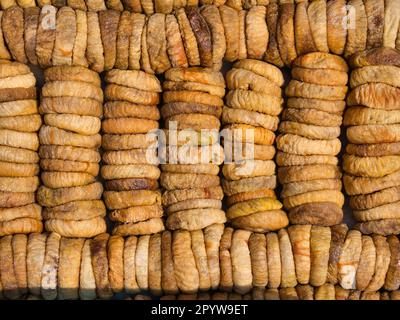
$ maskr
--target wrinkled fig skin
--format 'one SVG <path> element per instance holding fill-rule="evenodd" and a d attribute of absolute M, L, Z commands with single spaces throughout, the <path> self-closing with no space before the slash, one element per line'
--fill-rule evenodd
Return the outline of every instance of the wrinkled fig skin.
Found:
<path fill-rule="evenodd" d="M 0 15 L 0 299 L 110 299 L 125 291 L 137 300 L 151 299 L 145 291 L 160 299 L 195 300 L 400 300 L 400 106 L 400 2 L 396 0 L 343 0 L 283 1 L 253 0 L 42 0 L 3 0 Z M 161 128 L 172 131 L 171 121 L 176 121 L 179 129 L 236 129 L 244 135 L 231 139 L 246 146 L 252 138 L 244 130 L 254 129 L 255 157 L 231 164 L 223 162 L 223 144 L 214 155 L 219 163 L 192 164 L 190 155 L 181 156 L 184 163 L 160 165 L 147 159 L 147 132 Z M 357 224 L 352 229 L 343 223 L 345 190 Z M 35 77 L 27 63 L 44 68 L 44 83 L 39 100 Z M 353 7 L 355 11 L 355 28 L 343 28 L 342 21 Z M 216 142 L 210 138 L 191 147 L 199 155 Z M 341 126 L 346 129 L 348 143 L 341 158 Z M 291 80 L 287 83 L 279 67 L 291 67 Z M 226 76 L 220 71 L 224 60 L 233 63 Z M 108 213 L 114 229 L 107 229 L 105 217 Z M 277 178 L 282 185 L 280 197 L 275 192 Z M 99 74 L 106 70 L 104 88 Z M 283 106 L 283 88 L 288 102 Z"/>

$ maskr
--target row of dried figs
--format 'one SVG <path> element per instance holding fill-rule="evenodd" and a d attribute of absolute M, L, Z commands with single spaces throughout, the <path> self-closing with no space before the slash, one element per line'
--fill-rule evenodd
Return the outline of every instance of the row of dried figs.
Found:
<path fill-rule="evenodd" d="M 160 300 L 178 300 L 182 301 L 189 300 L 197 300 L 201 301 L 208 300 L 220 301 L 227 300 L 234 300 L 238 301 L 243 300 L 314 300 L 318 301 L 323 300 L 400 300 L 400 291 L 376 291 L 372 292 L 364 291 L 343 289 L 340 285 L 333 285 L 328 283 L 318 287 L 313 287 L 309 285 L 299 285 L 294 288 L 285 288 L 273 289 L 255 288 L 249 293 L 242 295 L 235 292 L 223 292 L 219 291 L 194 294 L 165 295 L 160 297 Z M 151 300 L 155 298 L 146 294 L 140 294 L 126 299 L 137 300 Z M 30 296 L 29 299 L 37 299 L 37 296 Z"/>
<path fill-rule="evenodd" d="M 236 10 L 229 5 L 216 6 L 209 3 L 201 8 L 191 5 L 166 13 L 155 13 L 148 16 L 137 12 L 112 10 L 84 11 L 80 8 L 47 6 L 42 8 L 34 7 L 22 8 L 14 5 L 1 12 L 0 58 L 7 59 L 13 58 L 19 62 L 37 64 L 43 67 L 54 65 L 75 65 L 88 66 L 98 72 L 113 69 L 141 69 L 149 73 L 162 73 L 172 67 L 202 66 L 220 69 L 222 60 L 233 61 L 249 58 L 263 60 L 281 67 L 288 66 L 299 56 L 311 52 L 329 52 L 347 57 L 358 51 L 382 46 L 400 49 L 399 25 L 400 9 L 399 1 L 367 0 L 318 0 L 312 2 L 300 1 L 296 4 L 291 1 L 271 2 L 267 5 L 257 5 L 245 10 Z"/>
<path fill-rule="evenodd" d="M 11 7 L 17 5 L 23 8 L 36 7 L 34 6 L 42 7 L 48 5 L 52 5 L 58 8 L 65 6 L 85 11 L 102 11 L 107 9 L 111 9 L 119 11 L 127 10 L 127 11 L 149 15 L 156 13 L 162 13 L 166 14 L 170 13 L 174 10 L 188 6 L 211 5 L 220 6 L 225 4 L 240 11 L 243 8 L 247 9 L 259 5 L 268 5 L 271 0 L 187 0 L 36 0 L 1 0 L 0 5 L 3 10 Z"/>
<path fill-rule="evenodd" d="M 252 292 L 276 295 L 280 287 L 295 296 L 296 288 L 302 290 L 304 296 L 312 295 L 312 287 L 322 287 L 328 299 L 335 299 L 334 286 L 341 287 L 340 296 L 364 293 L 374 295 L 382 289 L 392 292 L 398 290 L 400 285 L 400 242 L 397 236 L 384 237 L 379 235 L 367 236 L 355 230 L 348 231 L 345 225 L 338 225 L 331 228 L 307 225 L 298 225 L 265 234 L 227 228 L 222 224 L 213 224 L 202 230 L 188 231 L 184 230 L 170 231 L 149 235 L 124 237 L 115 235 L 101 234 L 92 239 L 62 237 L 56 233 L 6 236 L 0 239 L 0 293 L 6 298 L 13 299 L 23 297 L 28 293 L 48 299 L 110 299 L 117 293 L 138 294 L 146 290 L 155 296 L 183 294 L 193 294 L 215 290 L 246 295 Z"/>
<path fill-rule="evenodd" d="M 38 64 L 43 68 L 60 65 L 76 65 L 88 67 L 97 72 L 118 69 L 144 70 L 148 73 L 163 73 L 172 67 L 202 66 L 220 68 L 225 50 L 224 29 L 218 9 L 214 6 L 204 7 L 201 13 L 198 7 L 177 10 L 173 15 L 158 13 L 147 17 L 143 14 L 126 11 L 105 10 L 98 12 L 75 10 L 69 7 L 45 7 L 41 9 L 37 7 L 23 9 L 15 6 L 0 12 L 1 27 L 0 32 L 0 59 L 13 59 L 25 63 Z"/>

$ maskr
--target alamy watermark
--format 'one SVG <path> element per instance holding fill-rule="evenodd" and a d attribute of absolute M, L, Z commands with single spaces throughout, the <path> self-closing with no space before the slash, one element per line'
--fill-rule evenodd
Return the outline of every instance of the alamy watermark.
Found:
<path fill-rule="evenodd" d="M 148 133 L 146 137 L 149 144 L 146 151 L 146 158 L 149 163 L 154 163 L 154 156 L 157 155 L 157 162 L 160 164 L 214 164 L 219 165 L 223 163 L 227 164 L 238 163 L 248 160 L 254 160 L 254 129 L 235 129 L 209 130 L 204 129 L 200 131 L 196 131 L 192 129 L 177 130 L 177 122 L 169 121 L 169 130 L 159 129 L 153 130 Z"/>

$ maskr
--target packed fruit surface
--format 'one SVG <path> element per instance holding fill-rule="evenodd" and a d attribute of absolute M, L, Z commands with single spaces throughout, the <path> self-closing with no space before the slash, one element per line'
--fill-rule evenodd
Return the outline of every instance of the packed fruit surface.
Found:
<path fill-rule="evenodd" d="M 112 298 L 176 300 L 400 300 L 400 25 L 400 0 L 67 0 L 0 0 L 0 201 L 0 299 L 88 300 Z"/>

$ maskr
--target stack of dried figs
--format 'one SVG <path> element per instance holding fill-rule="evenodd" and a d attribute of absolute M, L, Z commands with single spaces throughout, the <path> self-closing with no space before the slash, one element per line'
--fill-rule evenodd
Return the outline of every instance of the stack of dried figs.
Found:
<path fill-rule="evenodd" d="M 288 225 L 286 213 L 282 211 L 282 205 L 276 198 L 275 192 L 276 182 L 275 163 L 273 159 L 275 155 L 275 132 L 278 128 L 279 118 L 283 102 L 281 88 L 284 82 L 283 75 L 278 68 L 261 61 L 246 59 L 235 63 L 233 67 L 227 74 L 227 84 L 229 91 L 226 97 L 226 106 L 223 111 L 222 120 L 224 124 L 224 143 L 225 153 L 231 159 L 226 159 L 222 172 L 224 177 L 223 182 L 224 193 L 228 196 L 227 201 L 227 218 L 235 228 L 244 229 L 257 232 L 265 232 L 277 230 Z"/>
<path fill-rule="evenodd" d="M 0 236 L 18 233 L 42 232 L 42 221 L 41 207 L 36 203 L 35 192 L 39 185 L 39 158 L 37 152 L 39 146 L 38 131 L 41 125 L 41 119 L 38 113 L 36 96 L 35 77 L 27 65 L 15 62 L 4 61 L 0 62 Z"/>
<path fill-rule="evenodd" d="M 345 189 L 350 198 L 350 203 L 356 220 L 360 222 L 358 228 L 364 233 L 370 234 L 375 233 L 383 235 L 396 234 L 400 233 L 399 196 L 400 155 L 399 116 L 399 90 L 400 55 L 398 51 L 387 48 L 369 50 L 356 54 L 350 60 L 350 64 L 353 69 L 350 78 L 350 85 L 352 89 L 347 100 L 348 108 L 345 115 L 344 124 L 348 126 L 347 135 L 349 142 L 346 148 L 347 153 L 343 158 L 343 168 L 346 173 L 344 180 Z"/>
<path fill-rule="evenodd" d="M 98 149 L 102 143 L 100 135 L 103 97 L 103 92 L 100 85 L 100 78 L 97 73 L 86 68 L 77 66 L 59 66 L 46 69 L 44 73 L 45 81 L 41 94 L 40 112 L 43 116 L 44 122 L 39 133 L 40 142 L 41 176 L 43 185 L 38 192 L 38 202 L 45 207 L 43 213 L 47 230 L 56 232 L 65 237 L 92 237 L 106 231 L 106 226 L 104 218 L 106 214 L 106 208 L 101 198 L 103 190 L 102 184 L 96 181 L 99 170 L 100 155 Z"/>
<path fill-rule="evenodd" d="M 219 143 L 220 116 L 222 111 L 225 82 L 221 73 L 204 68 L 173 68 L 165 73 L 162 113 L 165 121 L 166 161 L 162 164 L 161 185 L 166 190 L 162 197 L 167 216 L 166 224 L 168 229 L 173 230 L 181 229 L 188 230 L 199 230 L 216 223 L 222 223 L 226 222 L 225 213 L 222 209 L 222 194 L 219 175 L 219 165 L 223 162 L 224 156 L 223 149 Z"/>
<path fill-rule="evenodd" d="M 281 194 L 284 206 L 288 211 L 290 222 L 294 224 L 309 224 L 325 226 L 332 226 L 341 222 L 343 217 L 342 207 L 344 203 L 344 196 L 341 191 L 342 187 L 341 174 L 337 156 L 341 150 L 340 129 L 347 91 L 348 69 L 347 64 L 341 57 L 325 53 L 310 53 L 296 59 L 292 66 L 292 79 L 286 88 L 287 106 L 282 114 L 282 121 L 278 130 L 282 133 L 277 139 L 277 146 L 279 150 L 276 160 L 279 167 L 278 178 L 283 187 Z"/>
<path fill-rule="evenodd" d="M 164 230 L 164 224 L 162 220 L 163 212 L 161 205 L 161 195 L 158 182 L 160 171 L 158 167 L 157 135 L 148 134 L 158 129 L 160 115 L 157 107 L 161 86 L 156 76 L 140 71 L 127 71 L 114 69 L 106 73 L 105 78 L 107 85 L 105 89 L 105 96 L 107 101 L 104 107 L 104 119 L 102 125 L 103 135 L 103 157 L 102 176 L 105 180 L 105 188 L 104 197 L 107 208 L 111 210 L 109 218 L 119 224 L 113 230 L 113 234 L 124 235 L 137 235 L 157 233 Z"/>

